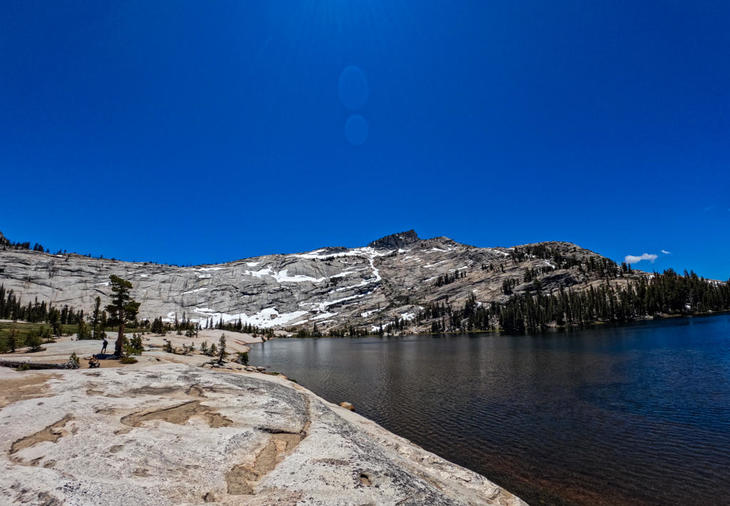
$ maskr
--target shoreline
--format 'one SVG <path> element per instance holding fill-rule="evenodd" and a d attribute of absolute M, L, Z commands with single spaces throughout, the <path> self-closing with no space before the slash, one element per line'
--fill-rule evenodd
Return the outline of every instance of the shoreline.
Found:
<path fill-rule="evenodd" d="M 407 331 L 396 334 L 385 333 L 381 335 L 375 333 L 359 336 L 334 336 L 330 335 L 310 336 L 299 336 L 295 335 L 285 336 L 276 336 L 280 339 L 289 339 L 293 338 L 306 339 L 333 338 L 333 339 L 350 338 L 355 339 L 371 337 L 394 337 L 417 336 L 442 336 L 463 335 L 482 334 L 499 335 L 511 337 L 539 337 L 548 335 L 567 334 L 571 332 L 603 327 L 618 328 L 646 322 L 659 322 L 667 320 L 700 318 L 729 315 L 730 310 L 720 311 L 699 312 L 682 314 L 673 314 L 665 313 L 660 315 L 643 317 L 625 321 L 603 321 L 597 320 L 582 326 L 578 325 L 549 326 L 546 330 L 534 333 L 512 334 L 495 329 L 479 329 L 437 332 L 429 332 Z"/>
<path fill-rule="evenodd" d="M 241 365 L 228 362 L 225 368 L 208 368 L 209 357 L 174 355 L 156 349 L 142 353 L 137 364 L 91 369 L 18 372 L 0 367 L 0 423 L 6 427 L 0 440 L 4 473 L 0 473 L 0 491 L 14 503 L 56 499 L 81 504 L 171 504 L 175 503 L 268 504 L 272 502 L 320 504 L 373 502 L 379 504 L 412 503 L 525 505 L 523 501 L 480 475 L 446 460 L 389 431 L 365 417 L 331 403 L 280 374 L 248 372 Z M 46 345 L 48 351 L 34 353 L 32 359 L 39 361 L 75 348 L 81 353 L 90 348 L 88 341 L 69 341 Z"/>

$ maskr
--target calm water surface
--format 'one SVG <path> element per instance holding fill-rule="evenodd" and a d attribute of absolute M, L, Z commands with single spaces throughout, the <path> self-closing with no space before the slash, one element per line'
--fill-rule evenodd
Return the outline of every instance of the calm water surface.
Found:
<path fill-rule="evenodd" d="M 282 372 L 332 402 L 352 401 L 358 412 L 431 451 L 482 474 L 534 504 L 730 504 L 730 315 L 654 322 L 539 337 L 513 337 L 489 335 L 344 339 L 280 339 L 253 348 L 251 362 Z"/>

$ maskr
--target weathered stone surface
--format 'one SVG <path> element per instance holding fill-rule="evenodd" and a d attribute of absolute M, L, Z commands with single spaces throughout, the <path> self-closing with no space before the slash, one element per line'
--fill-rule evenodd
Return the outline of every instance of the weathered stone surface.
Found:
<path fill-rule="evenodd" d="M 404 248 L 416 243 L 420 240 L 418 236 L 414 230 L 410 230 L 405 232 L 389 235 L 371 242 L 368 246 L 377 249 L 396 249 Z"/>
<path fill-rule="evenodd" d="M 106 369 L 62 371 L 48 374 L 0 369 L 0 390 L 21 380 L 46 385 L 37 397 L 21 395 L 0 409 L 0 496 L 5 504 L 143 505 L 216 503 L 221 504 L 485 504 L 517 505 L 525 503 L 484 478 L 427 452 L 350 411 L 331 404 L 283 377 L 244 373 L 216 372 L 187 364 L 142 362 L 136 365 Z"/>
<path fill-rule="evenodd" d="M 517 280 L 514 293 L 522 293 L 531 286 L 523 281 L 528 269 L 538 270 L 544 292 L 599 281 L 600 277 L 575 267 L 560 268 L 543 259 L 532 257 L 517 261 L 511 259 L 512 248 L 479 248 L 457 243 L 444 237 L 422 240 L 412 231 L 381 238 L 362 248 L 325 248 L 305 253 L 263 256 L 217 265 L 186 267 L 87 258 L 79 255 L 56 255 L 24 250 L 0 249 L 0 282 L 27 301 L 39 299 L 90 310 L 97 295 L 107 300 L 109 274 L 117 274 L 134 284 L 133 296 L 141 303 L 141 317 L 153 318 L 161 316 L 169 320 L 185 317 L 205 322 L 208 318 L 248 322 L 263 327 L 289 328 L 298 325 L 317 326 L 322 329 L 352 325 L 371 331 L 396 318 L 411 319 L 425 303 L 447 300 L 458 306 L 473 294 L 480 303 L 503 302 L 509 297 L 501 291 L 504 280 Z M 582 260 L 604 258 L 570 243 L 544 243 L 564 255 Z M 458 272 L 465 274 L 454 281 L 438 286 L 438 277 Z"/>

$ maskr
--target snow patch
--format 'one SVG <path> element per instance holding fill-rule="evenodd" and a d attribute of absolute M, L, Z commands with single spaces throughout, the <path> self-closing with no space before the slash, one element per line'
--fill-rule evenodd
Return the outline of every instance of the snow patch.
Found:
<path fill-rule="evenodd" d="M 320 314 L 311 318 L 311 320 L 321 320 L 323 319 L 332 317 L 337 315 L 339 313 L 331 312 L 327 312 Z"/>
<path fill-rule="evenodd" d="M 266 308 L 256 313 L 249 315 L 246 313 L 230 313 L 218 312 L 206 307 L 196 307 L 190 312 L 202 316 L 189 318 L 190 321 L 199 323 L 202 327 L 210 317 L 216 323 L 222 319 L 224 323 L 241 321 L 244 325 L 248 324 L 263 328 L 268 328 L 287 325 L 299 319 L 308 314 L 308 311 L 296 311 L 285 313 L 280 313 L 274 308 Z M 164 320 L 167 321 L 174 321 L 175 313 L 171 311 Z"/>
<path fill-rule="evenodd" d="M 425 268 L 432 268 L 441 264 L 445 262 L 446 262 L 446 260 L 442 260 L 432 264 L 428 264 L 423 266 Z"/>
<path fill-rule="evenodd" d="M 202 287 L 200 288 L 194 289 L 183 292 L 182 293 L 183 295 L 188 294 L 195 293 L 207 290 L 209 289 L 206 287 Z"/>
<path fill-rule="evenodd" d="M 247 270 L 242 273 L 245 275 L 247 275 L 256 277 L 261 278 L 264 276 L 269 276 L 273 277 L 273 272 L 270 267 L 265 267 L 267 268 L 257 271 L 251 271 Z"/>
<path fill-rule="evenodd" d="M 323 277 L 319 278 L 316 278 L 304 275 L 289 275 L 287 269 L 285 269 L 280 272 L 273 275 L 274 278 L 279 282 L 308 282 L 317 283 L 325 281 L 327 278 Z"/>
<path fill-rule="evenodd" d="M 449 272 L 454 272 L 463 270 L 467 270 L 468 268 L 469 267 L 465 265 L 457 268 L 455 268 L 449 269 Z"/>
<path fill-rule="evenodd" d="M 378 308 L 375 309 L 366 311 L 361 313 L 361 317 L 367 318 L 368 317 L 378 312 L 382 311 L 382 309 Z"/>
<path fill-rule="evenodd" d="M 329 277 L 331 279 L 336 278 L 345 277 L 351 274 L 356 274 L 356 273 L 361 271 L 361 269 L 358 269 L 354 270 L 349 270 L 343 271 L 340 273 L 333 275 Z"/>
<path fill-rule="evenodd" d="M 369 261 L 370 265 L 372 269 L 372 272 L 374 276 L 374 282 L 378 282 L 382 279 L 379 273 L 379 270 L 375 267 L 374 262 L 374 258 L 370 256 Z"/>
<path fill-rule="evenodd" d="M 310 307 L 314 311 L 319 312 L 317 313 L 327 312 L 327 308 L 331 306 L 358 299 L 371 295 L 372 291 L 361 294 L 357 294 L 333 300 L 329 301 L 311 303 L 307 302 L 301 302 L 299 307 Z"/>
<path fill-rule="evenodd" d="M 381 253 L 370 247 L 363 247 L 361 248 L 356 248 L 340 252 L 320 254 L 323 250 L 315 250 L 311 252 L 291 255 L 294 257 L 309 259 L 329 259 L 352 256 L 363 256 L 369 258 L 373 258 L 379 256 L 385 256 L 390 254 L 389 250 Z"/>
<path fill-rule="evenodd" d="M 316 283 L 324 281 L 328 278 L 325 277 L 319 278 L 303 275 L 289 275 L 287 268 L 279 272 L 275 272 L 269 267 L 267 267 L 258 271 L 251 271 L 247 270 L 243 272 L 244 275 L 253 276 L 253 277 L 262 278 L 265 276 L 271 277 L 280 283 L 287 282 L 311 282 Z"/>

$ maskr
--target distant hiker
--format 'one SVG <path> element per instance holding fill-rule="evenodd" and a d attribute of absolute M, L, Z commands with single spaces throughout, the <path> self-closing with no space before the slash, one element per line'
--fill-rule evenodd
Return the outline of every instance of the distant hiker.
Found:
<path fill-rule="evenodd" d="M 100 366 L 99 360 L 92 356 L 92 357 L 89 361 L 89 368 L 99 368 Z"/>
<path fill-rule="evenodd" d="M 105 337 L 103 340 L 103 344 L 101 352 L 101 354 L 105 354 L 107 349 L 108 343 L 108 342 Z"/>

